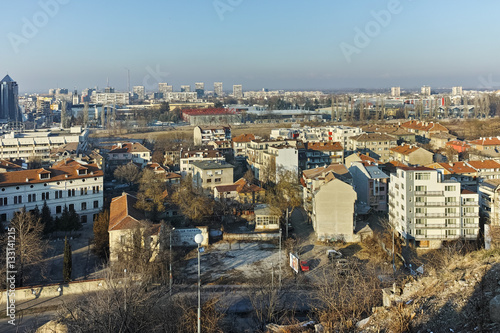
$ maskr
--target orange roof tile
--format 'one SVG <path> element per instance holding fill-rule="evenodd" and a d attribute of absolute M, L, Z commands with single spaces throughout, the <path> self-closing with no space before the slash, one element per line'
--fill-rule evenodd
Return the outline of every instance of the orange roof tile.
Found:
<path fill-rule="evenodd" d="M 241 135 L 233 137 L 232 140 L 234 142 L 249 142 L 256 139 L 254 134 L 241 134 Z"/>
<path fill-rule="evenodd" d="M 500 138 L 496 137 L 484 137 L 486 138 L 482 138 L 471 141 L 469 143 L 473 145 L 487 146 L 494 145 L 500 145 Z"/>
<path fill-rule="evenodd" d="M 328 143 L 320 142 L 309 142 L 307 143 L 306 144 L 306 149 L 310 150 L 325 151 L 343 151 L 343 148 L 340 142 L 326 142 Z"/>
<path fill-rule="evenodd" d="M 413 120 L 411 120 L 401 124 L 401 127 L 417 130 L 428 132 L 449 132 L 449 130 L 441 124 L 432 122 L 425 122 Z"/>
<path fill-rule="evenodd" d="M 497 162 L 493 160 L 486 160 L 482 161 L 476 160 L 478 161 L 469 161 L 468 164 L 472 167 L 477 170 L 484 169 L 493 169 L 500 168 L 500 164 Z"/>
<path fill-rule="evenodd" d="M 110 218 L 108 231 L 131 229 L 135 228 L 139 226 L 144 226 L 145 215 L 134 207 L 137 201 L 137 198 L 129 194 L 124 192 L 121 196 L 113 198 L 110 207 Z"/>
<path fill-rule="evenodd" d="M 390 148 L 390 151 L 404 155 L 408 155 L 420 149 L 419 147 L 411 145 L 404 144 L 402 145 Z"/>

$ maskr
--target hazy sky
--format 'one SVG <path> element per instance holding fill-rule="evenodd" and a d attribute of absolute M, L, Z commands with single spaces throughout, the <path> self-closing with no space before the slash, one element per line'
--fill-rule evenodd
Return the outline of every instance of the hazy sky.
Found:
<path fill-rule="evenodd" d="M 174 85 L 174 90 L 179 90 L 181 84 L 205 83 L 205 90 L 213 90 L 213 81 L 223 81 L 225 90 L 231 89 L 233 84 L 243 84 L 244 90 L 261 89 L 311 89 L 417 87 L 426 84 L 435 88 L 455 86 L 476 87 L 500 86 L 500 69 L 498 65 L 500 20 L 500 1 L 419 1 L 415 0 L 387 1 L 363 0 L 354 1 L 332 0 L 317 1 L 273 0 L 159 0 L 155 1 L 105 0 L 24 0 L 20 1 L 2 1 L 2 18 L 0 22 L 0 76 L 8 74 L 18 82 L 21 92 L 44 92 L 53 87 L 77 88 L 104 87 L 108 77 L 110 85 L 120 90 L 127 89 L 127 67 L 130 71 L 131 85 L 146 85 L 148 91 L 157 91 L 157 82 L 167 82 Z"/>

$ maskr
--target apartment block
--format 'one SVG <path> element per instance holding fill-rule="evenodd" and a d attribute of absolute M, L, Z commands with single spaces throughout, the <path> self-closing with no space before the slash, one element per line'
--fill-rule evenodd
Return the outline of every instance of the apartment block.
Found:
<path fill-rule="evenodd" d="M 203 145 L 208 145 L 212 141 L 231 141 L 231 130 L 230 126 L 196 126 L 193 131 L 193 136 L 194 144 L 198 146 Z"/>
<path fill-rule="evenodd" d="M 213 190 L 214 186 L 225 185 L 231 185 L 234 181 L 233 176 L 233 172 L 234 166 L 230 164 L 223 161 L 201 161 L 197 162 L 192 162 L 193 186 L 209 190 Z"/>
<path fill-rule="evenodd" d="M 469 240 L 475 240 L 479 231 L 479 197 L 477 193 L 467 190 L 462 190 L 460 182 L 452 180 L 443 180 L 442 174 L 437 170 L 425 167 L 398 167 L 395 173 L 391 174 L 389 186 L 389 219 L 395 225 L 396 229 L 403 238 L 421 248 L 440 248 L 443 241 L 450 241 L 462 238 Z"/>
<path fill-rule="evenodd" d="M 221 162 L 225 161 L 224 156 L 219 152 L 215 150 L 208 149 L 200 150 L 186 150 L 180 149 L 180 172 L 183 177 L 187 175 L 192 173 L 192 163 L 200 161 L 216 161 Z"/>
<path fill-rule="evenodd" d="M 386 134 L 378 133 L 365 133 L 360 135 L 351 137 L 350 140 L 350 150 L 353 152 L 357 152 L 365 154 L 369 156 L 382 162 L 388 162 L 390 159 L 390 148 L 397 145 L 397 139 L 394 137 Z"/>
<path fill-rule="evenodd" d="M 387 204 L 388 190 L 388 182 L 390 177 L 386 174 L 376 165 L 369 162 L 353 162 L 349 168 L 349 172 L 352 176 L 354 187 L 357 194 L 357 199 L 359 203 L 365 204 L 375 211 L 379 211 L 386 212 L 388 208 Z"/>
<path fill-rule="evenodd" d="M 13 217 L 14 213 L 25 207 L 27 211 L 35 209 L 36 205 L 41 211 L 45 201 L 50 209 L 51 213 L 54 217 L 61 216 L 65 204 L 69 209 L 73 208 L 80 217 L 82 223 L 93 222 L 94 215 L 100 212 L 103 206 L 103 172 L 96 164 L 87 164 L 71 159 L 67 159 L 56 163 L 49 168 L 34 169 L 2 173 L 0 184 L 0 222 L 9 222 Z"/>
<path fill-rule="evenodd" d="M 333 163 L 343 163 L 344 150 L 340 142 L 320 142 L 316 143 L 314 142 L 310 142 L 305 144 L 305 155 L 306 153 L 305 169 L 311 169 L 323 166 L 327 166 Z"/>

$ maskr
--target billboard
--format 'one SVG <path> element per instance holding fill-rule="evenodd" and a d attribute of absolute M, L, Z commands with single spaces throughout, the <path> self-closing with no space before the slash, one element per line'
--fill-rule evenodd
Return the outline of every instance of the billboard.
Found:
<path fill-rule="evenodd" d="M 197 243 L 195 242 L 194 238 L 197 234 L 201 234 L 202 232 L 200 229 L 196 228 L 188 228 L 186 229 L 174 229 L 172 232 L 172 245 L 175 246 L 189 246 L 196 247 Z"/>
<path fill-rule="evenodd" d="M 299 271 L 299 258 L 295 255 L 291 253 L 289 254 L 290 258 L 289 260 L 290 262 L 290 266 L 297 274 Z"/>

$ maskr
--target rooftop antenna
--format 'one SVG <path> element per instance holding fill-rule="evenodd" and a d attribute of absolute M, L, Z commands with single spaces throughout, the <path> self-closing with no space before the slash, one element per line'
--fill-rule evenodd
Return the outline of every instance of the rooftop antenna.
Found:
<path fill-rule="evenodd" d="M 107 77 L 107 86 L 109 89 L 109 77 Z"/>
<path fill-rule="evenodd" d="M 127 71 L 127 85 L 128 91 L 130 94 L 131 89 L 130 91 L 130 70 L 128 68 L 124 67 Z"/>

